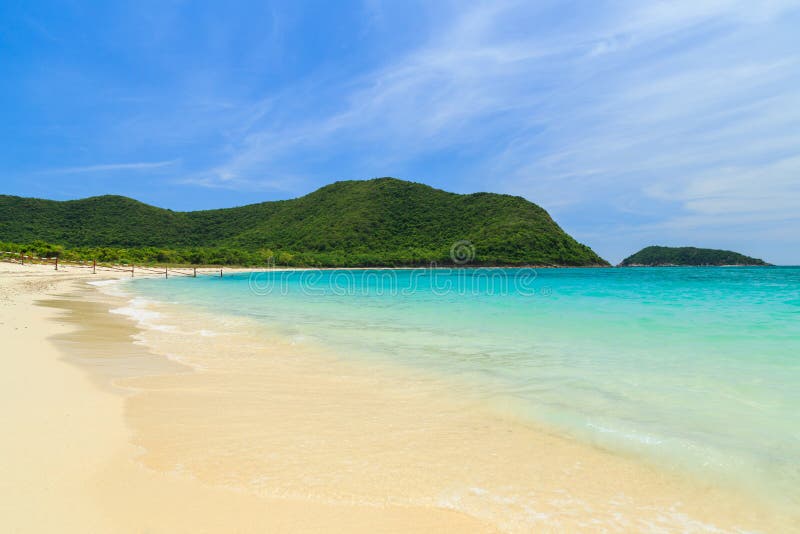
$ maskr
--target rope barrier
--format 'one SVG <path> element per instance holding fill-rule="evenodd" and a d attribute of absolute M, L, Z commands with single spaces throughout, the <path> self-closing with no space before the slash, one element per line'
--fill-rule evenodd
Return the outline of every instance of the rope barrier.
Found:
<path fill-rule="evenodd" d="M 101 270 L 119 272 L 130 272 L 132 277 L 136 272 L 152 273 L 166 276 L 175 275 L 189 277 L 205 276 L 218 277 L 223 277 L 223 269 L 215 267 L 196 268 L 198 267 L 141 266 L 120 264 L 102 264 L 93 259 L 90 264 L 88 260 L 64 261 L 57 257 L 42 257 L 25 254 L 20 252 L 0 251 L 0 261 L 25 264 L 48 262 L 54 262 L 56 270 L 72 268 L 91 269 L 95 272 Z"/>
<path fill-rule="evenodd" d="M 164 272 L 164 270 L 160 270 L 155 268 L 145 267 L 140 267 L 142 266 L 136 268 L 139 270 L 141 270 L 163 274 Z"/>
<path fill-rule="evenodd" d="M 20 252 L 0 251 L 0 261 L 11 263 L 31 264 L 35 263 L 55 265 L 57 270 L 62 269 L 90 269 L 94 272 L 101 271 L 109 271 L 131 273 L 131 277 L 137 272 L 143 272 L 147 274 L 162 274 L 167 278 L 171 275 L 184 276 L 192 278 L 203 276 L 222 277 L 223 271 L 221 267 L 209 267 L 201 268 L 193 267 L 143 266 L 120 264 L 102 264 L 93 259 L 91 263 L 85 260 L 71 261 L 64 261 L 56 256 L 51 258 L 24 254 Z"/>

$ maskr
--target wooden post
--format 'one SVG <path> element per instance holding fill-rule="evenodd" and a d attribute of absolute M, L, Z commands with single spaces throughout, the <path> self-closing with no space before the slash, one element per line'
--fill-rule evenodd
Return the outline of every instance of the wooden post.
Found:
<path fill-rule="evenodd" d="M 196 267 L 194 267 L 193 270 L 193 277 L 197 278 L 196 277 Z"/>
<path fill-rule="evenodd" d="M 168 278 L 168 269 L 166 265 L 165 268 L 165 279 Z"/>
<path fill-rule="evenodd" d="M 96 274 L 96 260 L 97 259 L 93 260 L 93 274 Z"/>
<path fill-rule="evenodd" d="M 56 255 L 55 260 L 55 270 L 58 271 L 58 258 Z"/>
<path fill-rule="evenodd" d="M 220 277 L 224 276 L 223 275 L 222 272 L 222 268 L 220 268 Z"/>

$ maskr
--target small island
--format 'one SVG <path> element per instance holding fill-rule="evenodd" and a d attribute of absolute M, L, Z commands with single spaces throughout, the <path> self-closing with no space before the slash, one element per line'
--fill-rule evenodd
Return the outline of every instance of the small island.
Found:
<path fill-rule="evenodd" d="M 624 259 L 619 265 L 624 267 L 643 266 L 768 266 L 769 264 L 760 259 L 747 256 L 732 251 L 724 250 L 689 247 L 677 247 L 649 246 Z"/>

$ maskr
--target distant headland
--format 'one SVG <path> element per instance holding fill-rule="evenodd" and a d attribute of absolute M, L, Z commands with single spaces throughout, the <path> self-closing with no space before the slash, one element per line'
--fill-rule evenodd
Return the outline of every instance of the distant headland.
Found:
<path fill-rule="evenodd" d="M 624 266 L 765 266 L 770 265 L 761 259 L 750 257 L 733 251 L 690 247 L 677 247 L 649 246 L 624 259 L 619 265 Z"/>

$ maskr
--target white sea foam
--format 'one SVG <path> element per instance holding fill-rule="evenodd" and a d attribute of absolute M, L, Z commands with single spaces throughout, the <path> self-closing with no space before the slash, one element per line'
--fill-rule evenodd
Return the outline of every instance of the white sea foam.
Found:
<path fill-rule="evenodd" d="M 135 297 L 128 302 L 128 305 L 110 310 L 111 313 L 125 316 L 130 318 L 135 321 L 140 326 L 151 330 L 155 330 L 165 332 L 176 332 L 176 327 L 172 325 L 163 324 L 162 320 L 163 314 L 152 309 L 153 302 L 141 297 Z"/>
<path fill-rule="evenodd" d="M 193 331 L 182 330 L 175 325 L 165 323 L 169 316 L 152 308 L 158 304 L 154 301 L 141 297 L 135 297 L 128 301 L 127 306 L 120 307 L 110 310 L 111 313 L 125 316 L 135 321 L 137 325 L 147 330 L 175 334 L 190 336 L 211 337 L 215 337 L 220 334 L 213 330 L 207 329 L 191 330 Z M 147 344 L 142 336 L 135 336 L 136 340 L 143 344 Z"/>
<path fill-rule="evenodd" d="M 108 279 L 106 280 L 99 280 L 87 282 L 91 285 L 95 287 L 103 293 L 113 297 L 128 297 L 131 295 L 122 288 L 131 280 L 125 279 Z"/>
<path fill-rule="evenodd" d="M 103 280 L 93 281 L 87 282 L 91 285 L 100 287 L 105 286 L 107 286 L 119 283 L 122 280 L 116 279 L 110 279 L 108 280 Z"/>
<path fill-rule="evenodd" d="M 587 426 L 598 432 L 605 434 L 613 434 L 620 437 L 648 445 L 659 445 L 663 443 L 663 440 L 654 436 L 630 431 L 622 431 L 588 422 Z"/>

